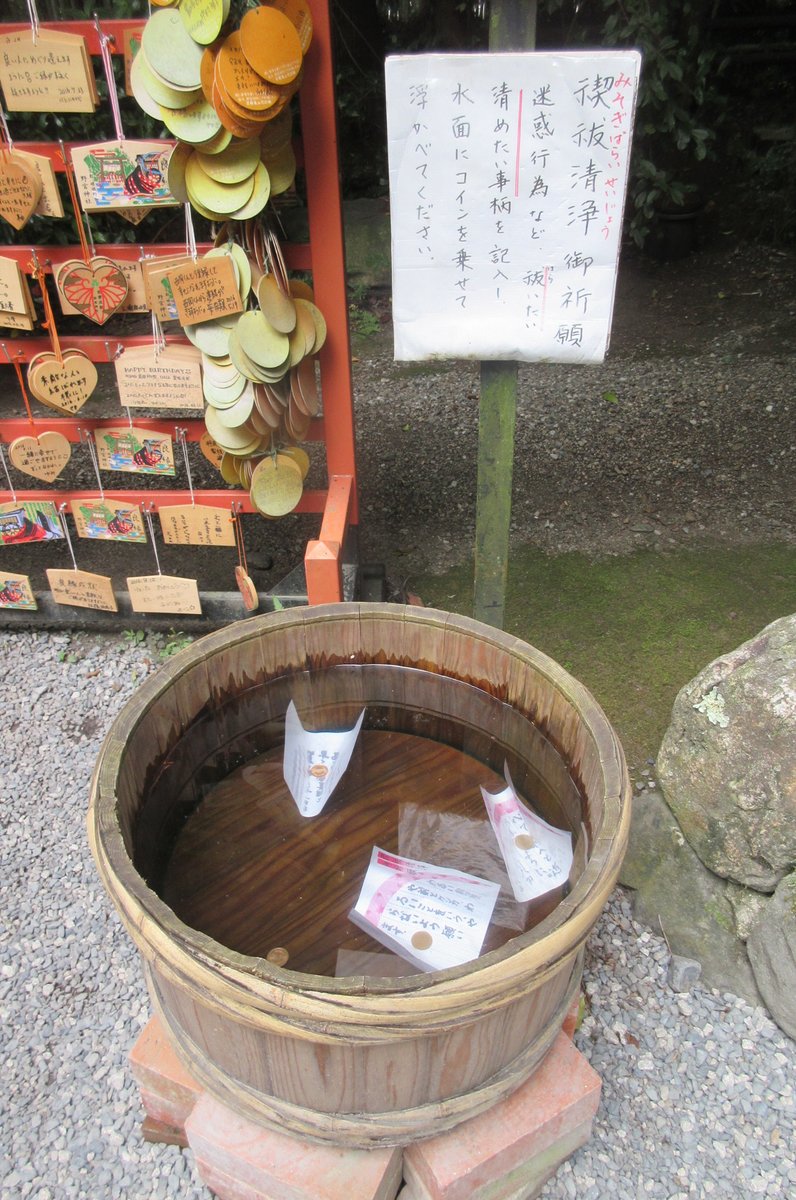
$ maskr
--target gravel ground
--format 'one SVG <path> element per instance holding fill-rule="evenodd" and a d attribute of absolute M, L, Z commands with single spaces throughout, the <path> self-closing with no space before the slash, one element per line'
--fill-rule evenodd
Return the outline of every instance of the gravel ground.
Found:
<path fill-rule="evenodd" d="M 117 635 L 0 633 L 0 674 L 8 700 L 3 728 L 4 794 L 0 872 L 4 920 L 0 991 L 3 1156 L 0 1184 L 2 1199 L 73 1200 L 210 1200 L 194 1170 L 189 1152 L 144 1143 L 138 1130 L 142 1109 L 126 1063 L 129 1050 L 148 1017 L 149 1009 L 138 960 L 97 879 L 84 832 L 91 769 L 108 724 L 145 674 L 156 669 L 163 644 L 153 637 L 135 647 Z M 662 940 L 633 922 L 626 897 L 618 890 L 591 938 L 584 981 L 590 1009 L 576 1041 L 603 1079 L 603 1095 L 591 1142 L 564 1165 L 542 1194 L 546 1200 L 714 1197 L 792 1196 L 796 1190 L 795 1096 L 796 1046 L 759 1010 L 730 995 L 696 989 L 684 996 L 667 987 L 668 949 Z"/>

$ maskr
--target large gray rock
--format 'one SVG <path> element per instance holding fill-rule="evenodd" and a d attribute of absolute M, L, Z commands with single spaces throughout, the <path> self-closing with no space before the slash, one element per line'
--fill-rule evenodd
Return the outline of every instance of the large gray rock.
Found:
<path fill-rule="evenodd" d="M 634 799 L 629 845 L 620 873 L 619 882 L 633 890 L 633 911 L 637 920 L 664 935 L 673 954 L 698 961 L 702 967 L 701 981 L 705 986 L 742 996 L 754 1005 L 762 1003 L 743 943 L 737 936 L 732 908 L 727 895 L 730 885 L 705 867 L 685 840 L 670 810 L 659 793 L 646 791 Z"/>
<path fill-rule="evenodd" d="M 774 1020 L 791 1038 L 796 1038 L 796 871 L 782 881 L 767 904 L 760 920 L 750 934 L 747 943 L 747 951 L 759 990 Z"/>
<path fill-rule="evenodd" d="M 671 720 L 657 760 L 657 774 L 666 799 L 694 851 L 713 872 L 751 888 L 770 893 L 796 864 L 796 614 L 777 620 L 734 651 L 714 661 L 681 690 L 675 702 Z"/>

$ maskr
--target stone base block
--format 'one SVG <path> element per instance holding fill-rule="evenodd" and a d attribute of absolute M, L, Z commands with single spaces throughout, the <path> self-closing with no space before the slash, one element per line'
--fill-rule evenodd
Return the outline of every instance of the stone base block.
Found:
<path fill-rule="evenodd" d="M 404 1176 L 410 1187 L 410 1200 L 517 1200 L 534 1195 L 558 1165 L 588 1140 L 600 1093 L 600 1079 L 563 1031 L 529 1081 L 491 1109 L 444 1134 L 406 1147 L 404 1154 Z"/>
<path fill-rule="evenodd" d="M 377 1150 L 353 1150 L 304 1142 L 246 1121 L 205 1093 L 186 1122 L 186 1134 L 201 1178 L 223 1200 L 394 1200 L 401 1184 L 401 1148 Z"/>
<path fill-rule="evenodd" d="M 188 1072 L 177 1057 L 168 1040 L 159 1017 L 153 1016 L 137 1039 L 129 1058 L 132 1073 L 138 1085 L 142 1101 L 148 1117 L 158 1124 L 183 1132 L 187 1118 L 204 1091 Z"/>
<path fill-rule="evenodd" d="M 567 1015 L 561 1032 L 530 1080 L 493 1108 L 446 1133 L 401 1149 L 357 1150 L 313 1144 L 245 1120 L 201 1089 L 175 1055 L 158 1018 L 152 1018 L 135 1044 L 129 1060 L 148 1116 L 142 1126 L 145 1139 L 186 1146 L 193 1152 L 200 1177 L 220 1200 L 394 1200 L 404 1183 L 399 1200 L 533 1200 L 561 1164 L 588 1140 L 600 1093 L 600 1080 L 572 1041 L 580 1006 L 576 999 Z"/>

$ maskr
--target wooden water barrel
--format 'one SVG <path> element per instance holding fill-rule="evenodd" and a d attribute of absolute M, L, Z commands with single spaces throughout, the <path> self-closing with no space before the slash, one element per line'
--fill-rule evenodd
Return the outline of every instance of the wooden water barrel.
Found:
<path fill-rule="evenodd" d="M 145 682 L 118 717 L 103 744 L 92 781 L 88 834 L 101 877 L 142 957 L 153 1003 L 186 1067 L 210 1093 L 247 1118 L 308 1139 L 356 1147 L 401 1144 L 441 1132 L 484 1110 L 526 1079 L 551 1045 L 580 983 L 584 943 L 615 882 L 626 845 L 630 813 L 630 787 L 622 750 L 608 720 L 587 690 L 547 656 L 516 638 L 461 616 L 415 607 L 380 604 L 342 604 L 293 609 L 241 622 L 196 641 Z M 165 899 L 175 846 L 211 792 L 248 763 L 277 757 L 289 699 L 309 704 L 322 729 L 366 707 L 371 738 L 408 738 L 425 753 L 459 754 L 498 777 L 506 760 L 517 788 L 552 822 L 573 828 L 578 848 L 568 891 L 535 924 L 458 968 L 399 976 L 309 972 L 270 962 L 256 942 L 236 944 L 234 917 L 248 909 L 228 880 L 209 907 L 218 908 L 233 946 L 180 918 Z M 373 834 L 366 821 L 351 829 L 345 793 L 305 827 L 322 832 L 315 852 L 336 857 L 323 888 L 307 906 L 305 922 L 310 942 L 319 916 L 322 931 L 342 928 L 350 895 L 343 895 L 335 917 L 336 881 L 344 876 L 355 900 L 358 883 L 338 865 L 350 842 L 360 856 Z M 269 912 L 280 915 L 290 888 L 291 846 L 270 833 L 269 819 L 279 800 L 258 799 L 251 838 L 261 838 L 245 879 L 266 888 Z M 421 813 L 435 773 L 425 765 L 412 775 L 407 757 L 407 779 L 399 770 L 382 800 L 382 815 L 400 792 Z M 204 886 L 205 868 L 196 865 L 196 892 Z M 264 907 L 254 925 L 270 920 Z M 290 936 L 302 940 L 295 921 Z"/>

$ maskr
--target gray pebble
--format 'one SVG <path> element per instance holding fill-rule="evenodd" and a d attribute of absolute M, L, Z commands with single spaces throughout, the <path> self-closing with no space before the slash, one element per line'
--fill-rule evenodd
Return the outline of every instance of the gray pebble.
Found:
<path fill-rule="evenodd" d="M 669 966 L 668 977 L 669 984 L 674 992 L 690 992 L 701 976 L 701 965 L 698 961 L 678 955 L 672 955 Z"/>

